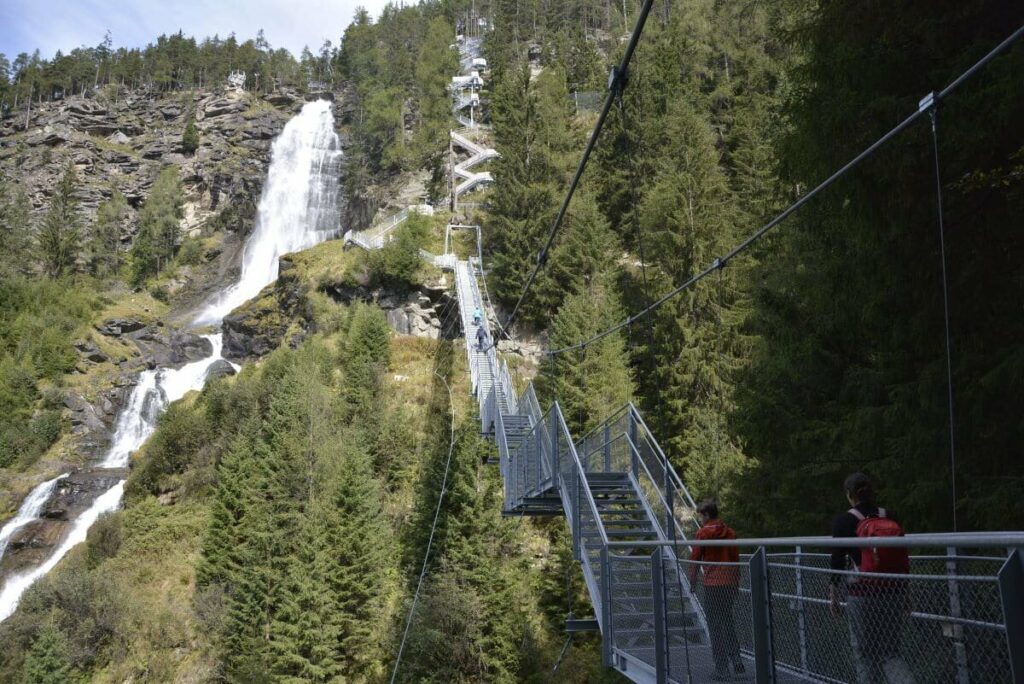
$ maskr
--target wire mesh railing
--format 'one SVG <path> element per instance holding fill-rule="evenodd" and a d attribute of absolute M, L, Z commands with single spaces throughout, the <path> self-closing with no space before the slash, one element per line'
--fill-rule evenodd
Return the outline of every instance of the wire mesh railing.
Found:
<path fill-rule="evenodd" d="M 647 614 L 646 590 L 636 584 L 633 595 L 613 589 L 612 595 L 632 596 L 634 603 L 612 602 L 613 656 L 652 667 L 658 681 L 690 681 L 727 680 L 753 673 L 757 681 L 873 682 L 1021 682 L 1024 646 L 1024 533 L 977 534 L 915 535 L 898 538 L 812 538 L 639 543 L 609 542 L 615 582 L 636 579 L 645 560 L 637 547 L 651 551 L 650 563 L 664 565 L 661 577 L 652 573 L 654 603 L 661 601 L 663 638 L 637 632 Z M 857 569 L 833 569 L 830 553 L 806 551 L 816 547 L 902 546 L 912 551 L 909 573 L 864 573 Z M 690 560 L 693 546 L 730 546 L 751 550 L 737 564 Z M 698 620 L 684 621 L 686 593 L 695 601 L 709 638 L 706 645 L 673 634 L 673 619 L 699 632 Z M 673 576 L 689 578 L 689 593 Z"/>

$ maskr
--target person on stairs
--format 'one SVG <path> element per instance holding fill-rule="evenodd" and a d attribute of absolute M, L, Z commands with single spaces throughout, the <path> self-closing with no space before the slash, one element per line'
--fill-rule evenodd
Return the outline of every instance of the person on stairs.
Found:
<path fill-rule="evenodd" d="M 879 546 L 875 547 L 836 547 L 831 556 L 831 569 L 846 572 L 850 559 L 857 572 L 831 575 L 830 598 L 832 613 L 838 616 L 842 613 L 841 598 L 845 594 L 856 680 L 860 684 L 906 684 L 914 681 L 911 671 L 900 655 L 902 631 L 910 607 L 906 581 L 892 576 L 909 574 L 909 557 L 906 547 Z M 844 482 L 845 494 L 851 508 L 836 517 L 833 524 L 833 537 L 882 537 L 903 536 L 903 529 L 892 511 L 877 506 L 871 480 L 864 473 L 852 473 Z M 871 577 L 879 572 L 890 577 Z"/>
<path fill-rule="evenodd" d="M 482 313 L 479 307 L 475 307 L 473 315 L 473 319 L 474 325 L 479 326 L 482 320 Z"/>
<path fill-rule="evenodd" d="M 476 335 L 477 341 L 477 351 L 483 351 L 485 347 L 487 340 L 487 332 L 484 326 L 478 326 Z"/>
<path fill-rule="evenodd" d="M 738 593 L 739 575 L 739 549 L 735 546 L 696 546 L 691 548 L 689 577 L 691 586 L 694 590 L 703 569 L 704 599 L 704 610 L 709 631 L 715 668 L 712 680 L 725 681 L 731 679 L 729 668 L 730 662 L 736 674 L 746 673 L 741 657 L 735 628 L 733 607 Z M 696 536 L 696 540 L 737 539 L 734 531 L 719 518 L 718 504 L 708 499 L 696 509 L 702 524 Z"/>

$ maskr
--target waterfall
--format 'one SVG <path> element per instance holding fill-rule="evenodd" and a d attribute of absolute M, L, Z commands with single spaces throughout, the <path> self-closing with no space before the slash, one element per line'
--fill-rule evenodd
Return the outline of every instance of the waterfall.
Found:
<path fill-rule="evenodd" d="M 138 450 L 155 430 L 158 418 L 170 403 L 180 399 L 189 391 L 203 389 L 208 368 L 221 357 L 222 335 L 218 334 L 202 336 L 211 342 L 212 352 L 210 356 L 186 365 L 179 369 L 162 368 L 143 372 L 129 399 L 128 405 L 120 414 L 116 425 L 111 447 L 100 468 L 124 468 L 128 466 L 131 454 Z"/>
<path fill-rule="evenodd" d="M 21 596 L 30 585 L 50 571 L 66 554 L 72 548 L 85 540 L 89 528 L 103 514 L 114 511 L 118 508 L 123 492 L 125 480 L 122 480 L 96 499 L 91 506 L 76 519 L 71 531 L 52 555 L 41 565 L 28 572 L 9 578 L 0 593 L 0 621 L 4 620 L 14 612 Z"/>
<path fill-rule="evenodd" d="M 339 233 L 338 199 L 341 153 L 330 102 L 321 100 L 305 104 L 299 114 L 290 120 L 272 146 L 270 167 L 259 205 L 254 229 L 245 244 L 240 280 L 204 308 L 193 324 L 197 325 L 217 325 L 227 313 L 258 294 L 261 289 L 278 278 L 278 258 L 286 253 L 305 250 Z M 131 456 L 155 431 L 158 418 L 170 403 L 179 399 L 189 391 L 203 389 L 210 366 L 221 358 L 222 334 L 204 335 L 214 347 L 210 356 L 177 369 L 163 368 L 142 372 L 128 402 L 118 418 L 109 451 L 98 467 L 127 469 Z M 66 538 L 43 564 L 25 573 L 8 578 L 0 593 L 0 622 L 13 613 L 23 592 L 35 581 L 51 570 L 71 548 L 85 540 L 88 529 L 101 515 L 118 509 L 126 482 L 122 480 L 98 497 L 74 522 Z M 4 547 L 13 533 L 38 516 L 60 476 L 36 488 L 24 503 L 15 518 L 0 531 L 0 542 Z"/>
<path fill-rule="evenodd" d="M 271 164 L 259 204 L 254 230 L 244 248 L 240 281 L 209 303 L 194 322 L 199 325 L 216 324 L 233 309 L 257 295 L 262 288 L 276 280 L 278 273 L 278 259 L 285 254 L 307 249 L 338 233 L 339 212 L 337 208 L 341 154 L 339 139 L 335 132 L 331 101 L 320 100 L 306 104 L 299 115 L 291 120 L 272 145 Z"/>
<path fill-rule="evenodd" d="M 32 521 L 38 518 L 42 508 L 50 497 L 58 481 L 64 478 L 68 475 L 64 474 L 42 483 L 32 490 L 22 503 L 13 519 L 0 529 L 0 560 L 2 558 L 10 539 L 16 531 Z"/>

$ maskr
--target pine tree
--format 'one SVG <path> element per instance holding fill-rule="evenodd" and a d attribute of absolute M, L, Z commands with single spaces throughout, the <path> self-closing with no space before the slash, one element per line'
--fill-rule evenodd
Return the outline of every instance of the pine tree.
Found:
<path fill-rule="evenodd" d="M 195 120 L 193 116 L 189 116 L 184 129 L 182 137 L 182 148 L 185 153 L 190 155 L 195 153 L 199 146 L 200 141 L 200 137 L 198 129 L 195 124 Z"/>
<path fill-rule="evenodd" d="M 372 677 L 381 660 L 382 637 L 389 617 L 384 600 L 395 588 L 397 554 L 390 544 L 392 536 L 382 513 L 381 492 L 366 454 L 357 449 L 349 449 L 332 470 L 326 510 L 320 512 L 329 522 L 326 532 L 326 543 L 329 555 L 326 571 L 326 586 L 336 602 L 337 611 L 332 617 L 332 628 L 338 632 L 338 646 L 337 657 L 346 676 L 355 680 Z"/>
<path fill-rule="evenodd" d="M 183 199 L 177 168 L 167 167 L 161 171 L 153 185 L 145 203 L 139 213 L 139 231 L 131 248 L 132 276 L 132 284 L 139 285 L 149 277 L 157 274 L 167 266 L 174 255 L 180 235 L 180 221 L 183 215 Z"/>
<path fill-rule="evenodd" d="M 30 207 L 28 196 L 20 185 L 0 180 L 0 252 L 5 256 L 0 265 L 1 272 L 27 274 L 32 268 L 32 261 L 29 257 L 29 250 L 31 246 Z"/>
<path fill-rule="evenodd" d="M 121 233 L 129 210 L 127 201 L 120 191 L 114 190 L 110 198 L 99 205 L 93 224 L 89 242 L 90 262 L 90 269 L 94 275 L 101 277 L 115 276 L 119 273 L 122 259 L 121 252 Z"/>
<path fill-rule="evenodd" d="M 441 17 L 437 17 L 428 24 L 416 64 L 416 81 L 419 118 L 416 140 L 423 166 L 431 172 L 430 195 L 435 201 L 445 194 L 447 159 L 446 145 L 439 144 L 446 136 L 450 121 L 450 95 L 447 88 L 451 77 L 459 68 L 457 53 L 450 47 L 454 37 L 451 24 Z"/>
<path fill-rule="evenodd" d="M 78 183 L 73 163 L 69 162 L 55 190 L 38 236 L 39 247 L 42 254 L 44 272 L 49 276 L 56 278 L 75 270 L 81 239 L 77 209 L 77 201 L 74 195 Z"/>
<path fill-rule="evenodd" d="M 73 680 L 73 671 L 69 662 L 68 643 L 60 629 L 51 623 L 43 626 L 31 646 L 22 668 L 22 681 L 26 684 L 66 684 Z"/>

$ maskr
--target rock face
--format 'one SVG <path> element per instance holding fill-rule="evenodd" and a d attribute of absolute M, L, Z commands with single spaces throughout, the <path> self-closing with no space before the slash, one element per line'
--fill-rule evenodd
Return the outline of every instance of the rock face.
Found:
<path fill-rule="evenodd" d="M 310 327 L 313 315 L 301 283 L 284 259 L 281 265 L 279 280 L 263 289 L 257 297 L 231 312 L 223 321 L 223 356 L 237 362 L 264 356 L 275 349 L 290 335 L 288 342 L 294 347 L 304 338 Z"/>
<path fill-rule="evenodd" d="M 0 562 L 0 575 L 8 577 L 20 570 L 36 566 L 48 557 L 69 531 L 71 523 L 92 504 L 95 499 L 126 476 L 126 472 L 122 470 L 96 468 L 74 472 L 59 482 L 51 498 L 44 507 L 40 518 L 19 529 L 10 540 L 8 550 Z"/>
<path fill-rule="evenodd" d="M 445 322 L 441 320 L 440 313 L 453 302 L 446 288 L 441 286 L 433 287 L 425 284 L 412 291 L 393 291 L 381 288 L 373 289 L 361 286 L 349 286 L 338 284 L 333 284 L 325 287 L 327 294 L 337 301 L 347 304 L 358 301 L 375 303 L 384 310 L 390 327 L 398 334 L 437 339 L 452 339 L 462 332 L 455 321 L 450 329 L 444 329 Z"/>
<path fill-rule="evenodd" d="M 187 199 L 201 209 L 196 221 L 200 226 L 226 209 L 230 211 L 219 227 L 235 231 L 250 226 L 269 160 L 270 143 L 291 116 L 298 101 L 290 90 L 260 99 L 250 93 L 201 91 L 163 95 L 133 93 L 123 90 L 114 96 L 78 97 L 35 105 L 26 131 L 24 115 L 0 120 L 0 175 L 16 178 L 24 185 L 36 212 L 44 212 L 68 159 L 77 166 L 79 187 L 76 193 L 87 225 L 99 205 L 116 186 L 127 198 L 132 209 L 124 237 L 126 244 L 138 228 L 136 215 L 161 167 L 171 163 L 181 168 Z M 186 156 L 180 144 L 188 117 L 194 116 L 200 133 L 200 146 L 193 156 Z M 25 131 L 19 140 L 11 137 Z"/>
<path fill-rule="evenodd" d="M 179 368 L 185 364 L 205 358 L 212 354 L 212 342 L 193 333 L 172 329 L 155 326 L 148 326 L 127 335 L 141 349 L 148 367 L 168 367 Z"/>

